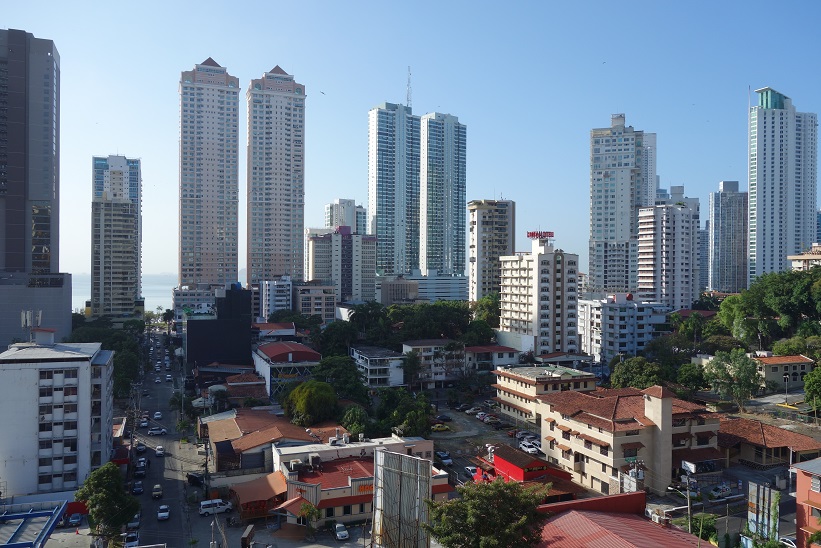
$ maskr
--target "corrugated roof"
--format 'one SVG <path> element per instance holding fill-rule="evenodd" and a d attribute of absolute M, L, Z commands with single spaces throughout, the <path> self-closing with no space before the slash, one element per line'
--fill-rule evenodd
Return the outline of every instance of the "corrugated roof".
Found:
<path fill-rule="evenodd" d="M 661 546 L 668 548 L 687 548 L 700 545 L 698 537 L 677 529 L 660 527 L 649 520 L 634 514 L 613 513 L 590 511 L 572 510 L 560 514 L 550 519 L 542 529 L 542 540 L 537 546 L 542 548 L 657 548 Z"/>
<path fill-rule="evenodd" d="M 811 474 L 821 476 L 821 458 L 817 458 L 812 460 L 792 465 L 792 469 L 793 468 L 807 472 Z"/>

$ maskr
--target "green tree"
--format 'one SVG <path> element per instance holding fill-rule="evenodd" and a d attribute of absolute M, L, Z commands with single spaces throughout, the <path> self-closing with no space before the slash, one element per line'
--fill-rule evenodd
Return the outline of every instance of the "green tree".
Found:
<path fill-rule="evenodd" d="M 85 324 L 86 318 L 84 314 L 76 313 L 72 313 L 72 332 Z"/>
<path fill-rule="evenodd" d="M 792 355 L 806 354 L 808 346 L 805 338 L 796 336 L 789 339 L 784 339 L 777 341 L 773 344 L 772 350 L 773 354 L 781 356 Z"/>
<path fill-rule="evenodd" d="M 686 388 L 690 396 L 694 395 L 695 392 L 705 387 L 706 383 L 704 376 L 704 369 L 700 364 L 690 363 L 685 363 L 679 369 L 677 375 L 677 382 Z"/>
<path fill-rule="evenodd" d="M 650 361 L 656 362 L 666 371 L 675 371 L 683 364 L 689 362 L 693 354 L 693 340 L 685 337 L 679 333 L 674 333 L 667 335 L 658 337 L 648 342 L 643 350 L 642 355 Z"/>
<path fill-rule="evenodd" d="M 311 373 L 313 379 L 330 384 L 335 390 L 337 398 L 352 400 L 364 406 L 369 405 L 368 387 L 364 383 L 364 377 L 351 357 L 345 356 L 329 356 L 321 359 L 318 365 L 314 367 Z"/>
<path fill-rule="evenodd" d="M 461 497 L 440 502 L 426 500 L 430 510 L 430 524 L 422 525 L 444 548 L 497 548 L 535 546 L 541 542 L 541 530 L 545 515 L 536 511 L 537 506 L 544 501 L 550 486 L 540 485 L 527 486 L 515 481 L 508 482 L 498 479 L 492 482 L 469 483 L 456 487 Z"/>
<path fill-rule="evenodd" d="M 815 408 L 819 405 L 817 402 L 821 401 L 821 367 L 817 367 L 805 375 L 804 379 L 805 401 Z"/>
<path fill-rule="evenodd" d="M 333 388 L 330 384 L 314 380 L 310 380 L 296 386 L 286 397 L 283 402 L 284 411 L 294 424 L 302 426 L 309 426 L 332 418 L 336 415 L 337 403 L 337 398 Z"/>
<path fill-rule="evenodd" d="M 661 366 L 655 362 L 649 362 L 645 357 L 638 357 L 628 359 L 615 365 L 610 379 L 612 388 L 619 388 L 630 387 L 642 389 L 663 383 L 664 377 Z"/>
<path fill-rule="evenodd" d="M 495 333 L 489 324 L 484 320 L 475 320 L 469 323 L 466 333 L 461 338 L 462 343 L 466 346 L 474 346 L 487 345 L 491 343 L 495 336 Z"/>
<path fill-rule="evenodd" d="M 422 368 L 421 363 L 421 359 L 418 353 L 414 351 L 410 351 L 404 355 L 404 358 L 402 366 L 404 379 L 404 383 L 412 389 L 413 389 L 414 384 L 418 383 L 420 373 Z"/>
<path fill-rule="evenodd" d="M 126 493 L 123 482 L 123 477 L 115 464 L 110 462 L 90 473 L 81 486 L 75 493 L 75 501 L 84 501 L 89 512 L 90 519 L 96 526 L 95 535 L 110 539 L 119 538 L 120 533 L 132 516 L 138 512 L 140 507 L 138 500 Z"/>
<path fill-rule="evenodd" d="M 170 309 L 167 309 L 163 312 L 162 317 L 162 321 L 166 323 L 171 323 L 174 319 L 174 311 Z"/>
<path fill-rule="evenodd" d="M 321 331 L 312 339 L 321 355 L 326 357 L 333 356 L 348 356 L 349 346 L 357 340 L 357 326 L 351 322 L 341 321 L 335 321 L 328 325 L 325 329 Z"/>
<path fill-rule="evenodd" d="M 319 509 L 311 503 L 306 502 L 301 505 L 298 515 L 306 520 L 306 533 L 305 538 L 310 541 L 314 541 L 314 534 L 316 530 L 315 525 L 316 521 L 321 517 L 321 513 Z"/>
<path fill-rule="evenodd" d="M 341 425 L 346 428 L 353 438 L 357 438 L 360 433 L 365 434 L 370 422 L 370 418 L 365 410 L 360 406 L 356 405 L 352 405 L 346 408 L 340 421 Z"/>
<path fill-rule="evenodd" d="M 730 352 L 719 352 L 705 367 L 705 379 L 723 398 L 727 398 L 736 403 L 741 411 L 745 412 L 745 403 L 760 389 L 761 379 L 757 370 L 757 363 L 741 349 L 735 349 Z"/>
<path fill-rule="evenodd" d="M 484 321 L 492 328 L 499 328 L 500 314 L 500 292 L 492 292 L 476 301 L 472 306 L 473 316 L 476 321 Z"/>

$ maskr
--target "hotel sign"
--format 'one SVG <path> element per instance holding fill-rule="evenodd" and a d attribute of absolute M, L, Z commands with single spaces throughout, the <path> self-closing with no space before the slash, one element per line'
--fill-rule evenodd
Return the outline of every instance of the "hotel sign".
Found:
<path fill-rule="evenodd" d="M 543 239 L 550 238 L 554 237 L 554 231 L 527 231 L 527 238 L 532 239 Z"/>

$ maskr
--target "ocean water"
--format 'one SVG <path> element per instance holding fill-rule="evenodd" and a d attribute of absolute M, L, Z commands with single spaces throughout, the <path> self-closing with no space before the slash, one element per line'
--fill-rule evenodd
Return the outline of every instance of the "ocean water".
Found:
<path fill-rule="evenodd" d="M 145 299 L 145 310 L 156 311 L 157 306 L 161 306 L 163 311 L 172 307 L 172 290 L 177 284 L 177 274 L 144 274 L 142 278 L 142 292 Z M 90 299 L 91 282 L 89 273 L 72 274 L 72 311 L 84 311 L 85 301 Z"/>

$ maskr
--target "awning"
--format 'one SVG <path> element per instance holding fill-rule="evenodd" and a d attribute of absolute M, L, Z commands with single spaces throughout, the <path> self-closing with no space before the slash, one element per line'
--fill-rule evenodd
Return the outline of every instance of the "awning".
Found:
<path fill-rule="evenodd" d="M 643 448 L 645 447 L 643 443 L 641 442 L 629 442 L 627 443 L 622 443 L 621 446 L 622 450 L 637 449 Z"/>
<path fill-rule="evenodd" d="M 712 447 L 703 447 L 699 448 L 673 448 L 673 461 L 674 463 L 686 460 L 693 463 L 697 463 L 706 461 L 717 460 L 725 458 L 724 453 L 719 449 Z"/>
<path fill-rule="evenodd" d="M 571 451 L 571 448 L 568 446 L 561 444 L 556 444 L 556 447 L 563 451 Z"/>
<path fill-rule="evenodd" d="M 546 418 L 543 420 L 547 423 L 553 423 L 557 421 L 553 418 Z"/>
<path fill-rule="evenodd" d="M 569 433 L 574 436 L 578 436 L 580 432 L 573 430 Z"/>
<path fill-rule="evenodd" d="M 590 442 L 601 447 L 609 447 L 609 442 L 597 439 L 591 436 L 584 434 L 579 434 L 579 437 L 586 441 Z"/>
<path fill-rule="evenodd" d="M 568 432 L 572 430 L 570 427 L 562 425 L 559 425 L 557 424 L 556 428 L 565 432 Z"/>
<path fill-rule="evenodd" d="M 551 436 L 546 436 L 544 439 L 547 441 L 551 442 L 555 441 L 555 438 Z"/>
<path fill-rule="evenodd" d="M 706 437 L 711 438 L 717 435 L 715 431 L 703 431 L 701 432 L 697 432 L 693 433 L 694 436 L 701 437 Z"/>
<path fill-rule="evenodd" d="M 676 433 L 672 434 L 672 441 L 677 442 L 681 441 L 682 440 L 689 440 L 692 436 L 692 434 L 688 432 L 683 432 L 681 433 Z"/>
<path fill-rule="evenodd" d="M 821 502 L 817 501 L 813 501 L 808 499 L 808 500 L 803 501 L 801 504 L 810 506 L 814 508 L 819 509 L 821 510 Z"/>

